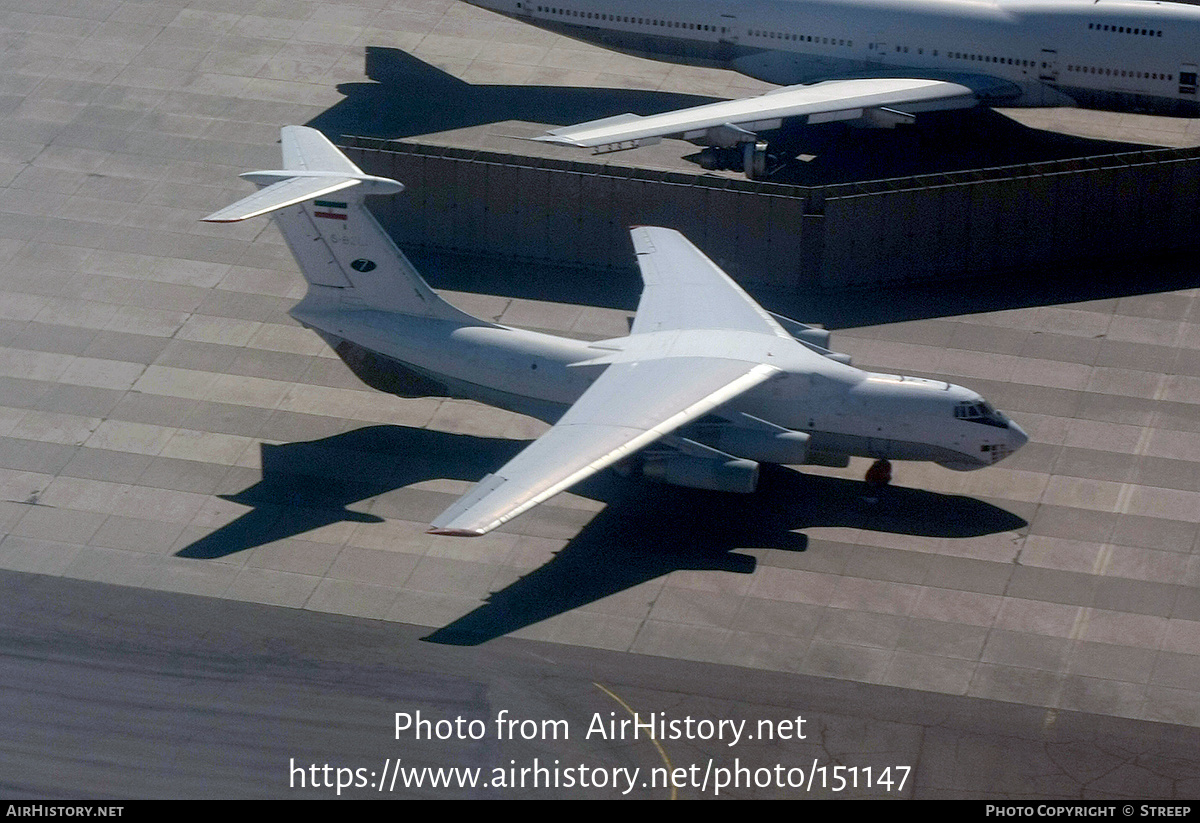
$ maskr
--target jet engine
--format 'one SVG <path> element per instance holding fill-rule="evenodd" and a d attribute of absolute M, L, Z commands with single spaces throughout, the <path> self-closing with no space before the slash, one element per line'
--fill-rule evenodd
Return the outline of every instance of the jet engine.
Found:
<path fill-rule="evenodd" d="M 768 144 L 763 141 L 745 141 L 733 147 L 710 146 L 702 150 L 696 158 L 698 165 L 707 170 L 721 170 L 742 171 L 748 179 L 759 179 L 767 175 L 769 164 L 774 164 L 774 160 L 768 153 Z"/>
<path fill-rule="evenodd" d="M 813 351 L 823 356 L 846 365 L 851 365 L 851 357 L 843 353 L 833 351 L 829 349 L 831 336 L 827 330 L 798 322 L 777 314 L 769 312 L 774 319 L 794 338 Z"/>
<path fill-rule="evenodd" d="M 740 151 L 736 149 L 716 147 L 707 147 L 697 154 L 696 161 L 704 170 L 730 170 L 737 168 L 735 164 L 740 158 Z"/>
<path fill-rule="evenodd" d="M 752 460 L 716 457 L 701 457 L 678 453 L 657 453 L 645 455 L 641 465 L 642 476 L 653 481 L 692 488 L 748 494 L 754 492 L 757 486 L 759 465 Z"/>
<path fill-rule="evenodd" d="M 718 450 L 756 461 L 778 464 L 795 465 L 806 463 L 808 456 L 808 446 L 810 437 L 807 433 L 787 430 L 770 431 L 731 426 L 718 426 L 702 442 Z"/>
<path fill-rule="evenodd" d="M 768 158 L 767 149 L 768 144 L 763 141 L 757 141 L 753 143 L 748 142 L 742 145 L 742 169 L 748 179 L 757 179 L 766 175 Z"/>

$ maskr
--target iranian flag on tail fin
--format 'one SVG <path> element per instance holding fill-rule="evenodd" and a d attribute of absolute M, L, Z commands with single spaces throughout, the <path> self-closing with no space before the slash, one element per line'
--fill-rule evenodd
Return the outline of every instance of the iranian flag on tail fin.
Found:
<path fill-rule="evenodd" d="M 316 208 L 313 213 L 315 217 L 329 219 L 339 220 L 343 221 L 347 220 L 347 202 L 324 200 L 314 200 L 313 203 Z"/>

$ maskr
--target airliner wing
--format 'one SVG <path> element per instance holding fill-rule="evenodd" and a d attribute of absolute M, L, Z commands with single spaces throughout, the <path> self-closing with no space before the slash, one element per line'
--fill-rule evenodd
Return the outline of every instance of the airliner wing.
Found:
<path fill-rule="evenodd" d="M 777 323 L 717 267 L 674 230 L 638 226 L 632 232 L 646 284 L 631 337 L 619 342 L 616 354 L 596 361 L 610 364 L 552 428 L 497 471 L 486 477 L 431 523 L 433 533 L 469 536 L 484 534 L 574 484 L 650 444 L 771 378 L 780 369 L 734 353 L 725 334 L 690 336 L 687 344 L 673 345 L 677 332 L 700 329 L 786 336 Z"/>
<path fill-rule="evenodd" d="M 431 533 L 472 536 L 484 534 L 558 493 L 620 460 L 770 378 L 778 370 L 772 366 L 716 357 L 678 357 L 611 364 L 556 425 L 493 474 L 488 475 L 431 523 Z"/>
<path fill-rule="evenodd" d="M 872 111 L 900 107 L 905 113 L 971 107 L 978 103 L 977 93 L 965 85 L 941 80 L 883 78 L 834 80 L 807 85 L 787 86 L 756 97 L 724 101 L 648 116 L 628 114 L 552 130 L 534 140 L 585 147 L 594 147 L 601 151 L 630 148 L 668 136 L 691 140 L 703 137 L 708 130 L 729 126 L 751 133 L 780 128 L 784 119 L 805 118 L 808 124 L 869 117 Z"/>
<path fill-rule="evenodd" d="M 729 277 L 678 231 L 656 227 L 633 227 L 631 235 L 644 286 L 631 330 L 632 334 L 683 329 L 721 329 L 758 332 L 788 338 L 788 333 Z"/>

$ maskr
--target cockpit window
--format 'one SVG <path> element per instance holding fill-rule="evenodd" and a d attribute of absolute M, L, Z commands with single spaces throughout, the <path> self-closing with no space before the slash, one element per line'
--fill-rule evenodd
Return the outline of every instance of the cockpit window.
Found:
<path fill-rule="evenodd" d="M 985 401 L 976 402 L 964 401 L 954 406 L 954 416 L 959 419 L 1002 428 L 1008 428 L 1008 418 Z"/>

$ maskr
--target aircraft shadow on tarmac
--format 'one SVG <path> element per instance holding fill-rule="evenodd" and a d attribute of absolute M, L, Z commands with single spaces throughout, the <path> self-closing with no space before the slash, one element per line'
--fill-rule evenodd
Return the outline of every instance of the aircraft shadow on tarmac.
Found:
<path fill-rule="evenodd" d="M 1087 262 L 1072 265 L 949 281 L 888 284 L 886 288 L 817 289 L 813 290 L 776 289 L 753 283 L 741 284 L 765 308 L 803 322 L 820 324 L 831 331 L 926 319 L 1099 300 L 1196 288 L 1195 249 L 1168 253 L 1147 252 L 1140 260 Z M 409 257 L 435 289 L 635 311 L 643 283 L 635 269 L 579 270 L 534 262 L 440 252 L 423 249 L 407 249 Z"/>
<path fill-rule="evenodd" d="M 636 90 L 469 84 L 396 48 L 367 47 L 365 72 L 375 82 L 342 84 L 337 88 L 346 98 L 308 122 L 335 140 L 347 134 L 395 140 L 507 120 L 569 124 L 625 112 L 645 114 L 709 102 L 714 98 Z M 772 310 L 833 329 L 1165 291 L 1195 286 L 1194 266 L 1189 253 L 1128 262 L 1095 261 L 1075 266 L 976 278 L 963 285 L 891 285 L 886 289 L 772 293 L 769 289 L 748 284 L 749 291 Z M 796 164 L 805 184 L 897 177 L 911 174 L 1097 155 L 1141 148 L 1130 144 L 1076 137 L 1028 128 L 991 110 L 923 114 L 914 126 L 866 131 L 833 124 L 805 128 L 801 141 L 818 160 Z M 603 276 L 581 268 L 579 276 L 564 276 L 564 267 L 405 248 L 436 288 L 633 310 L 640 288 L 631 247 L 629 268 L 605 270 Z M 563 160 L 587 160 L 587 151 L 561 148 Z M 526 144 L 513 139 L 513 152 L 520 154 Z"/>
<path fill-rule="evenodd" d="M 807 550 L 807 537 L 798 530 L 826 525 L 935 537 L 960 538 L 1016 530 L 1028 525 L 1022 518 L 978 499 L 898 487 L 889 489 L 876 505 L 863 500 L 865 487 L 860 481 L 803 474 L 786 468 L 764 466 L 759 491 L 751 495 L 721 494 L 629 480 L 607 471 L 577 486 L 574 492 L 604 502 L 607 506 L 546 564 L 489 597 L 483 606 L 429 635 L 428 641 L 458 645 L 476 645 L 680 569 L 753 573 L 758 561 L 742 549 Z M 402 494 L 405 518 L 430 520 L 450 501 L 446 495 L 405 488 L 436 477 L 475 481 L 517 453 L 525 442 L 454 434 L 382 424 L 308 442 L 262 446 L 263 476 L 257 484 L 225 499 L 253 507 L 241 517 L 177 552 L 182 557 L 214 559 L 342 521 L 383 522 L 381 517 L 346 507 L 377 497 L 369 505 L 384 511 L 389 493 Z"/>
<path fill-rule="evenodd" d="M 899 322 L 1101 300 L 1195 288 L 1198 282 L 1194 249 L 1166 253 L 1149 250 L 1138 260 L 1090 261 L 952 281 L 889 285 L 885 288 L 829 290 L 804 293 L 747 288 L 772 311 L 837 330 Z M 481 284 L 485 287 L 500 282 L 498 277 Z"/>
<path fill-rule="evenodd" d="M 626 112 L 645 114 L 714 102 L 717 98 L 639 90 L 541 86 L 478 85 L 467 83 L 399 49 L 372 46 L 365 49 L 365 75 L 375 82 L 338 84 L 337 89 L 346 98 L 307 123 L 336 141 L 342 134 L 388 139 L 400 139 L 511 120 L 545 123 L 549 118 L 564 125 Z M 522 142 L 513 139 L 513 152 L 521 153 Z"/>
<path fill-rule="evenodd" d="M 625 113 L 644 115 L 699 105 L 721 99 L 704 96 L 629 89 L 469 84 L 398 49 L 370 45 L 365 50 L 365 75 L 375 82 L 341 84 L 336 88 L 346 98 L 308 122 L 336 141 L 345 134 L 394 140 L 511 120 L 564 126 Z M 1145 146 L 1086 138 L 1029 128 L 989 109 L 923 113 L 914 125 L 893 129 L 859 129 L 836 123 L 802 127 L 787 134 L 786 139 L 806 155 L 816 156 L 811 162 L 795 162 L 771 179 L 775 182 L 811 185 L 1010 165 L 1135 150 Z M 590 160 L 588 151 L 562 148 L 562 160 Z M 522 154 L 522 144 L 514 138 L 512 152 Z"/>

